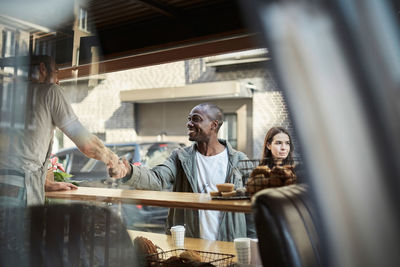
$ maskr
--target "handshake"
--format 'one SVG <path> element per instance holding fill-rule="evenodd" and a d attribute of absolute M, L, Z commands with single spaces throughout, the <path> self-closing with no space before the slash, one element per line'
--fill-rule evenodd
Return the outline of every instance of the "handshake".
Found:
<path fill-rule="evenodd" d="M 129 162 L 124 158 L 117 158 L 117 160 L 114 160 L 108 164 L 107 165 L 108 172 L 110 177 L 114 178 L 119 179 L 131 174 L 132 172 L 132 168 Z"/>

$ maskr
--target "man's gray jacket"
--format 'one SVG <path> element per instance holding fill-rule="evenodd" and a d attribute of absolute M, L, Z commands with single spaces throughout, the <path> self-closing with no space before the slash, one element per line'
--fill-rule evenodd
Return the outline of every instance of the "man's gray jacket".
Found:
<path fill-rule="evenodd" d="M 198 186 L 195 155 L 196 155 L 195 144 L 191 146 L 174 150 L 169 158 L 163 163 L 151 169 L 139 166 L 132 166 L 133 171 L 131 177 L 126 177 L 122 180 L 137 189 L 152 190 L 166 190 L 172 186 L 174 192 L 189 192 L 200 193 Z M 218 235 L 217 240 L 226 241 L 233 241 L 234 238 L 247 236 L 254 237 L 255 235 L 251 214 L 246 216 L 242 213 L 225 212 L 221 212 Z M 170 208 L 167 221 L 167 234 L 171 226 L 178 225 L 186 225 L 185 236 L 190 237 L 200 238 L 199 217 L 199 210 Z M 242 178 L 245 172 L 241 160 L 247 160 L 248 158 L 244 153 L 234 150 L 229 143 L 224 140 L 219 140 L 221 144 L 227 147 L 228 153 L 228 166 L 226 182 L 235 184 L 235 188 L 244 187 Z M 246 217 L 249 221 L 247 226 Z"/>

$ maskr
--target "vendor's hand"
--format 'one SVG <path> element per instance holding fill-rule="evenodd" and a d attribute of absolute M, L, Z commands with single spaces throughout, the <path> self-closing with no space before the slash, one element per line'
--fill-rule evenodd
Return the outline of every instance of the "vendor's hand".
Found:
<path fill-rule="evenodd" d="M 123 162 L 123 159 L 119 159 L 117 164 L 114 164 L 114 166 L 110 167 L 108 170 L 110 177 L 118 179 L 121 178 L 125 177 L 127 173 L 127 171 L 126 167 Z"/>
<path fill-rule="evenodd" d="M 118 165 L 120 165 L 121 161 L 115 153 L 108 149 L 109 155 L 109 160 L 107 164 L 107 169 L 118 169 Z"/>
<path fill-rule="evenodd" d="M 115 178 L 121 178 L 125 176 L 124 169 L 125 169 L 122 163 L 122 160 L 118 158 L 118 157 L 115 153 L 110 150 L 108 150 L 109 154 L 109 161 L 107 164 L 107 170 L 109 174 L 110 177 Z"/>
<path fill-rule="evenodd" d="M 132 172 L 131 167 L 129 163 L 125 158 L 120 158 L 119 161 L 118 168 L 109 168 L 109 175 L 113 178 L 122 178 L 129 174 L 129 176 Z"/>
<path fill-rule="evenodd" d="M 75 185 L 70 183 L 62 182 L 57 182 L 46 180 L 45 183 L 45 191 L 47 192 L 56 191 L 73 190 L 77 189 L 78 187 Z"/>

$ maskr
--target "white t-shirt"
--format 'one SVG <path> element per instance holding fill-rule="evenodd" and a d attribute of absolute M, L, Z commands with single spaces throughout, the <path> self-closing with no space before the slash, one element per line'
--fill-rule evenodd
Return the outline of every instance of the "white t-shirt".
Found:
<path fill-rule="evenodd" d="M 198 183 L 199 191 L 203 193 L 207 193 L 211 191 L 217 191 L 216 184 L 226 183 L 225 182 L 227 174 L 228 160 L 228 155 L 226 147 L 222 152 L 216 155 L 212 156 L 205 156 L 196 151 L 197 174 L 198 178 Z M 220 213 L 219 211 L 203 210 L 199 210 L 200 238 L 211 240 L 216 240 L 219 227 L 219 219 Z"/>

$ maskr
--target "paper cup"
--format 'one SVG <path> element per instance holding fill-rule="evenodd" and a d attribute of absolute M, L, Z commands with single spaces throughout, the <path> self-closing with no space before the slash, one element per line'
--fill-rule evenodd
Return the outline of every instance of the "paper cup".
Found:
<path fill-rule="evenodd" d="M 171 227 L 170 231 L 171 231 L 172 238 L 176 247 L 184 247 L 185 227 L 181 225 L 179 225 Z"/>
<path fill-rule="evenodd" d="M 250 263 L 250 238 L 238 238 L 234 239 L 234 245 L 236 250 L 238 262 L 238 264 L 245 265 L 251 264 Z"/>
<path fill-rule="evenodd" d="M 262 265 L 259 252 L 258 243 L 258 239 L 251 239 L 250 242 L 251 257 L 250 264 L 255 267 L 262 267 Z"/>

